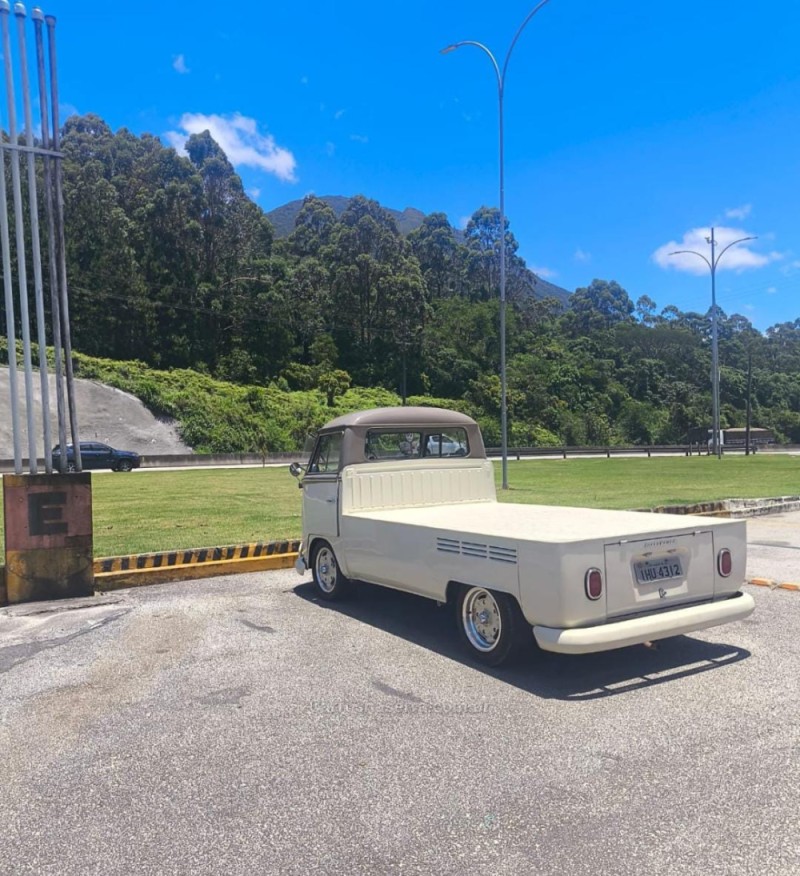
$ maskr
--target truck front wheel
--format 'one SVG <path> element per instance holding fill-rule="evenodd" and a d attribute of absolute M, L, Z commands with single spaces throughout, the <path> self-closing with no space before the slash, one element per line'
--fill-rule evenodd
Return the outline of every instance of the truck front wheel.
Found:
<path fill-rule="evenodd" d="M 319 595 L 324 599 L 333 601 L 341 599 L 348 594 L 350 582 L 343 574 L 339 568 L 333 549 L 327 541 L 321 540 L 314 543 L 311 558 L 311 564 L 313 580 Z"/>
<path fill-rule="evenodd" d="M 515 658 L 530 644 L 532 637 L 531 628 L 525 619 L 515 599 L 507 594 L 493 591 L 478 586 L 461 586 L 456 602 L 456 617 L 460 636 L 474 658 L 488 666 L 498 666 Z"/>

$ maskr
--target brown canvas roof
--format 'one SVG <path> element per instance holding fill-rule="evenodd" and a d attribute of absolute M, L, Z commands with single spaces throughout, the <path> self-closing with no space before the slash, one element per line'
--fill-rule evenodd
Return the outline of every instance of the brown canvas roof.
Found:
<path fill-rule="evenodd" d="M 472 458 L 486 458 L 485 449 L 479 427 L 473 419 L 460 413 L 440 408 L 417 406 L 378 408 L 350 413 L 330 421 L 320 431 L 320 435 L 336 430 L 345 430 L 340 459 L 340 467 L 368 461 L 365 452 L 365 439 L 370 429 L 405 430 L 421 430 L 430 433 L 458 427 L 466 431 L 469 450 L 468 456 Z"/>
<path fill-rule="evenodd" d="M 408 425 L 421 427 L 440 426 L 472 426 L 476 425 L 473 419 L 461 413 L 439 408 L 419 406 L 407 406 L 405 407 L 389 407 L 372 409 L 350 413 L 337 418 L 329 422 L 323 427 L 323 431 L 355 426 L 388 427 Z"/>

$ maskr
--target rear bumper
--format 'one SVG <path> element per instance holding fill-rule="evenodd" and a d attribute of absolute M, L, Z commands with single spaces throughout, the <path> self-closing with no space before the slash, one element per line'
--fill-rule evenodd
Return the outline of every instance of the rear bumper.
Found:
<path fill-rule="evenodd" d="M 578 654 L 609 650 L 687 633 L 742 619 L 750 615 L 755 607 L 753 598 L 748 594 L 740 592 L 722 601 L 686 607 L 651 615 L 584 628 L 562 629 L 539 626 L 533 626 L 534 635 L 539 646 L 544 650 L 561 653 Z"/>

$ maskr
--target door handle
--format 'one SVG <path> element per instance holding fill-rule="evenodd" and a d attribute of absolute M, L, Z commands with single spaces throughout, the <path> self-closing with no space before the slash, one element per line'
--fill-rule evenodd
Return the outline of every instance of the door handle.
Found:
<path fill-rule="evenodd" d="M 333 503 L 337 500 L 334 498 L 329 498 L 324 501 L 327 503 Z"/>

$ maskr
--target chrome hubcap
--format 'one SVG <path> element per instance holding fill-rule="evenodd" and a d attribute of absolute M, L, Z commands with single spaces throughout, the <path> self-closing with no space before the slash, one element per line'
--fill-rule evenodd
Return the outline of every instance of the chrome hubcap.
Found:
<path fill-rule="evenodd" d="M 336 560 L 331 550 L 327 548 L 321 548 L 317 554 L 316 567 L 318 584 L 324 592 L 329 593 L 334 589 L 336 583 L 337 573 Z"/>
<path fill-rule="evenodd" d="M 499 640 L 502 628 L 502 624 L 498 605 L 491 593 L 487 590 L 482 588 L 472 588 L 464 598 L 462 610 L 462 621 L 464 630 L 470 643 L 479 651 L 488 652 L 495 648 Z"/>

